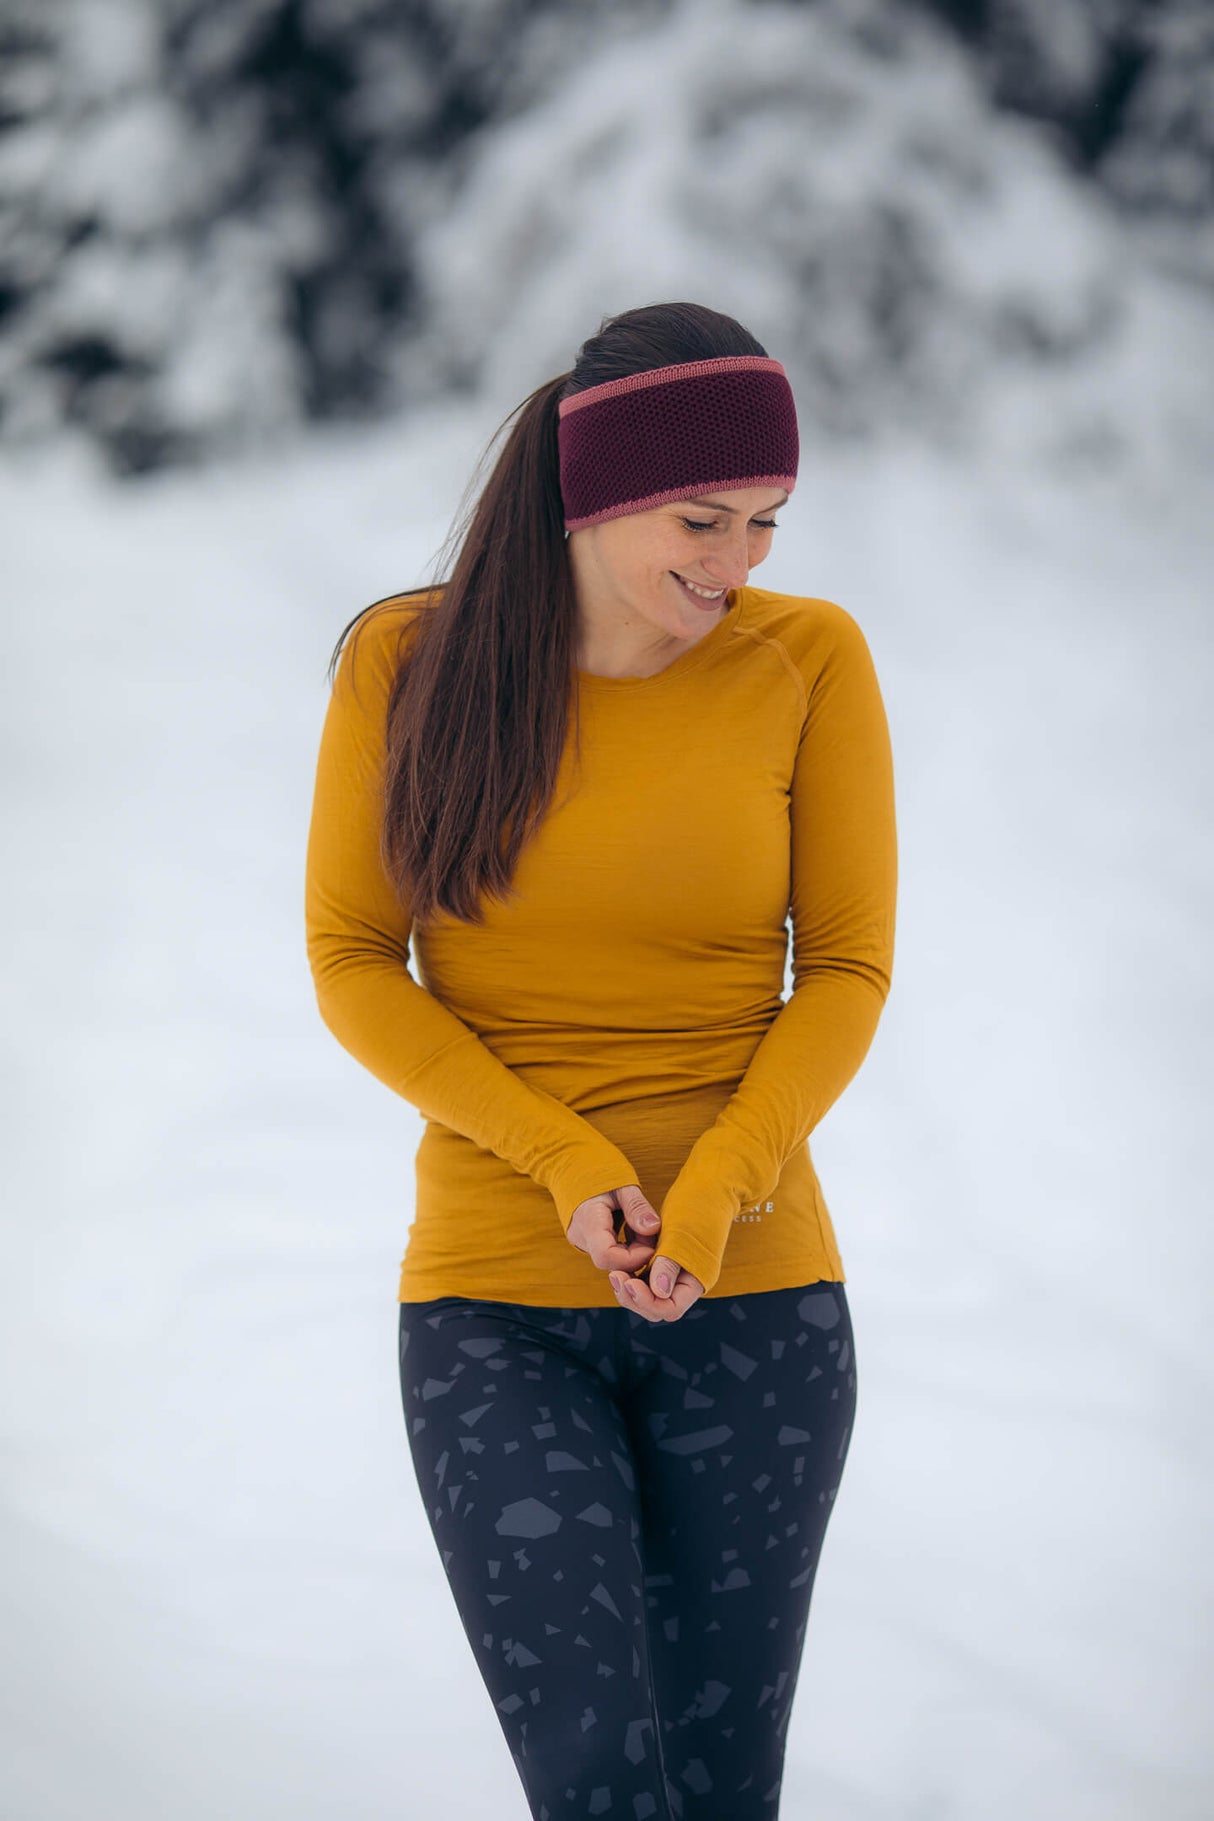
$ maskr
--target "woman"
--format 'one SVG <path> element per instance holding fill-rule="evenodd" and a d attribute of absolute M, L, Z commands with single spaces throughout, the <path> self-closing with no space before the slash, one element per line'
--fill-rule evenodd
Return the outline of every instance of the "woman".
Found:
<path fill-rule="evenodd" d="M 864 635 L 840 605 L 750 586 L 797 478 L 798 426 L 785 370 L 735 320 L 694 304 L 662 304 L 609 318 L 564 372 L 525 399 L 483 492 L 454 535 L 458 552 L 447 581 L 372 605 L 342 632 L 321 746 L 307 861 L 307 944 L 322 1018 L 355 1057 L 424 1115 L 415 1209 L 398 1290 L 400 1389 L 416 1478 L 450 1589 L 534 1815 L 741 1820 L 777 1815 L 786 1739 L 817 1563 L 850 1440 L 857 1388 L 843 1266 L 806 1139 L 861 1066 L 890 987 L 897 887 L 893 779 L 886 715 Z M 790 916 L 794 991 L 782 1001 Z"/>

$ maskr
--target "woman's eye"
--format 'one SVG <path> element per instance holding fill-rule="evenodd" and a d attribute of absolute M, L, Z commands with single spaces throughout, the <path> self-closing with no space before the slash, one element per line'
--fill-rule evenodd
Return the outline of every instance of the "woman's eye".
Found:
<path fill-rule="evenodd" d="M 689 529 L 696 531 L 707 531 L 714 529 L 714 521 L 691 521 L 684 517 L 681 522 Z M 771 529 L 778 528 L 778 521 L 772 520 L 761 520 L 757 519 L 751 522 L 758 528 Z"/>

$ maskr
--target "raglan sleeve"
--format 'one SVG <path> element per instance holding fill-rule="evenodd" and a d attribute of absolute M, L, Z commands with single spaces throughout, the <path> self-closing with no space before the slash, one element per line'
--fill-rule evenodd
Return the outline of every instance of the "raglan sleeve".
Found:
<path fill-rule="evenodd" d="M 830 602 L 831 635 L 808 688 L 790 788 L 790 911 L 793 945 L 793 989 L 761 1039 L 733 1095 L 695 1144 L 663 1201 L 659 1252 L 678 1261 L 711 1289 L 717 1280 L 732 1222 L 741 1208 L 771 1196 L 786 1164 L 854 1078 L 871 1045 L 891 986 L 896 913 L 897 853 L 892 753 L 886 713 L 869 647 L 856 620 Z"/>
<path fill-rule="evenodd" d="M 410 970 L 411 914 L 386 875 L 380 853 L 387 705 L 396 663 L 396 641 L 373 619 L 362 637 L 352 636 L 342 649 L 320 739 L 305 866 L 306 949 L 321 1018 L 340 1044 L 363 1066 L 421 1113 L 492 1151 L 551 1192 L 563 1230 L 581 1200 L 637 1180 L 626 1156 L 568 1105 L 524 1080 L 496 1057 L 480 1036 L 416 980 Z"/>

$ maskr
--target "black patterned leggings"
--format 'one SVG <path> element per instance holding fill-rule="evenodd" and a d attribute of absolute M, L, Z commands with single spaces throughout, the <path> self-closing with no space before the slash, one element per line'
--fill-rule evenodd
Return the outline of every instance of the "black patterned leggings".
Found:
<path fill-rule="evenodd" d="M 767 1821 L 777 1816 L 787 1734 L 818 1560 L 849 1446 L 857 1387 L 849 1307 L 842 1283 L 698 1300 L 678 1322 L 658 1324 L 620 1308 L 541 1308 L 453 1296 L 399 1306 L 400 1379 L 407 1435 L 422 1500 L 462 1622 L 536 1821 L 603 1816 L 639 1821 Z"/>

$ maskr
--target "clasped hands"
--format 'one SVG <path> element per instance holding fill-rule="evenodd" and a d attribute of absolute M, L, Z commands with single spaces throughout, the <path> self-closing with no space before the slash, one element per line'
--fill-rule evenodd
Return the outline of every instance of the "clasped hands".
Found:
<path fill-rule="evenodd" d="M 677 1321 L 704 1292 L 704 1283 L 669 1257 L 655 1254 L 661 1218 L 635 1183 L 588 1198 L 577 1206 L 566 1230 L 570 1243 L 587 1253 L 596 1267 L 607 1271 L 619 1304 L 652 1322 Z M 617 1235 L 617 1213 L 624 1214 L 623 1227 Z M 640 1278 L 647 1271 L 648 1283 Z"/>

